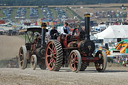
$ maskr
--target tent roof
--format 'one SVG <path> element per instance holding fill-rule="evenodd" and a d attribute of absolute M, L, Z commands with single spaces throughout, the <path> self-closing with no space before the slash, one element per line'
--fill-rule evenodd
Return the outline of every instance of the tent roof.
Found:
<path fill-rule="evenodd" d="M 111 25 L 113 26 L 109 26 L 108 28 L 101 32 L 94 35 L 95 37 L 99 39 L 112 38 L 128 38 L 128 25 Z"/>

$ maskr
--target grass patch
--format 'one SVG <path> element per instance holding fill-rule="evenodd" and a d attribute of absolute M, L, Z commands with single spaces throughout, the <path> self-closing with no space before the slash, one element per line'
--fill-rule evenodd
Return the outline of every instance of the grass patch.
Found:
<path fill-rule="evenodd" d="M 77 15 L 73 12 L 75 11 L 72 11 L 70 8 L 66 7 L 62 9 L 66 11 L 64 12 L 66 12 L 68 17 L 71 18 L 75 18 L 73 17 Z"/>
<path fill-rule="evenodd" d="M 72 13 L 73 17 L 76 16 L 81 20 L 84 19 L 82 17 L 78 15 L 78 14 L 68 7 L 66 7 L 66 11 L 67 9 L 71 15 Z"/>
<path fill-rule="evenodd" d="M 0 12 L 0 18 L 5 17 L 5 14 L 4 16 L 3 11 L 6 9 L 1 9 Z"/>
<path fill-rule="evenodd" d="M 53 19 L 56 19 L 57 18 L 57 14 L 56 10 L 53 9 L 55 8 L 50 8 L 50 9 L 53 14 L 51 15 L 53 15 Z"/>
<path fill-rule="evenodd" d="M 39 18 L 43 18 L 42 10 L 41 9 L 43 8 L 38 8 L 38 12 Z"/>
<path fill-rule="evenodd" d="M 17 9 L 13 9 L 13 11 L 11 13 L 11 17 L 15 22 L 16 18 L 15 20 Z"/>
<path fill-rule="evenodd" d="M 70 17 L 68 18 L 73 18 L 73 16 L 67 8 L 63 7 L 62 9 L 66 12 L 66 16 Z"/>
<path fill-rule="evenodd" d="M 29 9 L 31 8 L 26 8 L 26 14 L 25 18 L 28 19 L 29 19 Z"/>
<path fill-rule="evenodd" d="M 70 18 L 72 18 L 77 15 L 75 14 L 74 13 L 70 8 L 66 7 L 61 7 L 64 11 L 65 9 L 66 15 Z M 12 8 L 13 10 L 11 14 L 11 19 L 14 21 L 18 22 L 19 20 L 20 19 L 15 19 L 16 13 L 16 12 L 18 8 Z M 49 8 L 53 14 L 51 15 L 53 15 L 53 19 L 59 18 L 57 16 L 57 14 L 56 10 L 53 9 L 56 7 L 51 7 Z M 43 18 L 42 10 L 41 9 L 43 8 L 38 8 L 37 7 L 38 11 L 39 18 Z M 29 15 L 30 11 L 29 9 L 31 8 L 27 7 L 26 9 L 26 13 L 25 18 L 28 19 L 29 19 Z M 4 8 L 0 10 L 0 18 L 5 17 L 4 13 L 3 15 L 3 10 L 5 10 L 5 8 Z"/>

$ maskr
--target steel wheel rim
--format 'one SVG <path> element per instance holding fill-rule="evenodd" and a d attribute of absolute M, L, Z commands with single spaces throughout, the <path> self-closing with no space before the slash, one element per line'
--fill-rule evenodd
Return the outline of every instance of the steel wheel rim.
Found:
<path fill-rule="evenodd" d="M 31 67 L 34 67 L 35 65 L 34 57 L 32 55 L 31 60 Z"/>
<path fill-rule="evenodd" d="M 55 46 L 53 42 L 49 42 L 46 49 L 46 57 L 45 61 L 46 59 L 46 64 L 49 69 L 50 70 L 54 70 L 54 67 L 56 63 L 56 51 Z"/>
<path fill-rule="evenodd" d="M 95 65 L 97 70 L 102 71 L 104 70 L 104 61 L 103 54 L 101 53 L 99 53 L 99 56 L 101 56 L 101 60 L 100 58 L 99 60 Z"/>
<path fill-rule="evenodd" d="M 21 68 L 23 66 L 24 58 L 23 48 L 20 48 L 19 57 L 19 61 Z"/>
<path fill-rule="evenodd" d="M 70 66 L 72 70 L 72 71 L 76 71 L 78 67 L 78 57 L 76 53 L 74 51 L 70 56 Z"/>
<path fill-rule="evenodd" d="M 19 66 L 21 69 L 25 69 L 27 66 L 27 61 L 26 56 L 27 50 L 25 46 L 21 46 L 19 51 L 18 62 Z"/>
<path fill-rule="evenodd" d="M 31 58 L 30 64 L 32 69 L 35 70 L 36 68 L 37 63 L 37 59 L 36 55 L 32 55 Z"/>

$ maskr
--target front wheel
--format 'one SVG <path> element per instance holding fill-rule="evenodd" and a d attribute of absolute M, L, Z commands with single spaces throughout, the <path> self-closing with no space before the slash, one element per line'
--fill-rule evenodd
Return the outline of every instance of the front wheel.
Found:
<path fill-rule="evenodd" d="M 78 50 L 72 50 L 69 57 L 69 62 L 71 70 L 77 73 L 81 68 L 81 56 Z"/>
<path fill-rule="evenodd" d="M 43 59 L 39 65 L 39 66 L 41 70 L 45 70 L 46 68 L 45 60 Z"/>
<path fill-rule="evenodd" d="M 80 71 L 85 71 L 85 70 L 87 67 L 87 63 L 83 62 L 82 62 Z"/>
<path fill-rule="evenodd" d="M 99 57 L 99 60 L 96 62 L 95 63 L 96 70 L 99 72 L 104 72 L 107 66 L 107 56 L 105 52 L 103 51 L 99 51 L 96 53 L 96 57 Z"/>
<path fill-rule="evenodd" d="M 36 55 L 33 55 L 31 56 L 30 65 L 33 70 L 37 69 L 36 68 L 37 63 L 37 59 Z"/>

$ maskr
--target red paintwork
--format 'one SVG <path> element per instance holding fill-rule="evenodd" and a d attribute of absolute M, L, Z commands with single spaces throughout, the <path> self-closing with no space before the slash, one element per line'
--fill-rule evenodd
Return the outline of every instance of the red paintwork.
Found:
<path fill-rule="evenodd" d="M 66 46 L 67 48 L 67 39 L 68 35 L 67 34 L 63 42 L 65 48 Z"/>
<path fill-rule="evenodd" d="M 84 56 L 87 56 L 87 54 L 85 53 L 81 54 Z"/>
<path fill-rule="evenodd" d="M 79 39 L 79 35 L 75 35 L 74 38 L 75 40 L 80 41 Z"/>
<path fill-rule="evenodd" d="M 60 35 L 57 39 L 60 43 L 61 41 L 61 44 L 65 47 L 63 48 L 68 48 L 68 46 L 69 42 L 67 41 L 69 41 L 68 38 L 69 36 L 70 38 L 71 36 L 70 41 L 75 41 L 73 40 L 78 41 L 80 41 L 79 38 L 79 34 L 73 36 L 69 34 L 65 35 L 64 39 L 63 40 L 61 36 Z M 78 43 L 80 42 L 76 42 Z"/>
<path fill-rule="evenodd" d="M 60 43 L 61 42 L 60 35 L 57 39 Z"/>
<path fill-rule="evenodd" d="M 73 28 L 69 30 L 71 31 L 69 32 L 73 32 L 74 28 Z M 76 29 L 76 32 L 78 32 L 78 29 Z"/>
<path fill-rule="evenodd" d="M 64 48 L 68 47 L 67 44 L 68 46 L 67 37 L 72 35 L 68 34 L 66 35 L 65 36 L 63 40 L 62 37 L 63 36 L 60 36 L 56 39 L 60 42 L 61 42 L 62 46 L 64 46 Z"/>
<path fill-rule="evenodd" d="M 85 62 L 95 62 L 100 59 L 97 57 L 82 57 L 82 61 Z M 93 59 L 88 59 L 91 58 Z"/>

